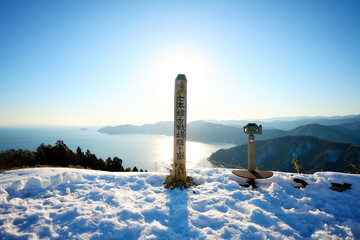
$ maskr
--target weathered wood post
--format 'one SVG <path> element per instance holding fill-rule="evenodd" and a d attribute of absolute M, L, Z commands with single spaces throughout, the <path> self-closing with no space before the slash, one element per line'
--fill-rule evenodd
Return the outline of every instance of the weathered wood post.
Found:
<path fill-rule="evenodd" d="M 173 163 L 173 173 L 175 178 L 179 178 L 182 177 L 185 182 L 186 178 L 186 138 L 187 116 L 187 80 L 185 74 L 178 74 L 175 83 L 175 90 L 174 113 L 174 140 Z"/>

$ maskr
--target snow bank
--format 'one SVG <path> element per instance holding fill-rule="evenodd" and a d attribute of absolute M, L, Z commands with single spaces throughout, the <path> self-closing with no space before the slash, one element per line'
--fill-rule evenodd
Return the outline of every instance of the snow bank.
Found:
<path fill-rule="evenodd" d="M 245 181 L 233 175 L 229 169 L 197 169 L 188 171 L 200 185 L 189 190 L 167 190 L 161 185 L 168 173 L 111 173 L 98 171 L 60 168 L 43 168 L 41 169 L 27 169 L 5 172 L 0 175 L 0 239 L 139 239 L 298 239 L 302 238 L 315 239 L 360 239 L 360 176 L 326 172 L 309 175 L 275 172 L 272 178 L 259 181 L 256 189 L 240 187 Z M 352 188 L 341 192 L 331 191 L 332 183 L 350 183 Z M 292 180 L 296 177 L 309 183 L 305 189 L 293 188 L 297 184 Z"/>
<path fill-rule="evenodd" d="M 32 190 L 40 190 L 42 187 L 42 181 L 41 177 L 35 176 L 33 177 L 26 182 L 25 189 Z"/>
<path fill-rule="evenodd" d="M 61 174 L 57 174 L 53 176 L 50 176 L 50 180 L 52 185 L 58 185 L 62 183 L 63 181 L 63 175 L 60 173 Z"/>

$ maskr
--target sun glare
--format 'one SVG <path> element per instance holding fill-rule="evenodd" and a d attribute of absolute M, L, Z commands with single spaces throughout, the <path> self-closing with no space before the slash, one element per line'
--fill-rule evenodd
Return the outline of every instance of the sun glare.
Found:
<path fill-rule="evenodd" d="M 186 152 L 187 156 L 187 160 L 186 165 L 187 163 L 187 168 L 191 169 L 196 168 L 209 167 L 211 166 L 210 162 L 207 161 L 207 159 L 210 155 L 211 150 L 212 150 L 210 146 L 202 143 L 198 142 L 187 141 Z"/>
<path fill-rule="evenodd" d="M 166 107 L 171 107 L 170 103 L 172 102 L 173 98 L 174 81 L 177 75 L 181 73 L 186 75 L 188 82 L 188 98 L 191 103 L 188 107 L 188 122 L 195 120 L 201 119 L 205 116 L 202 115 L 202 106 L 208 97 L 214 94 L 216 90 L 216 68 L 214 62 L 211 57 L 207 54 L 201 51 L 201 48 L 175 47 L 170 48 L 165 48 L 152 56 L 152 58 L 147 61 L 149 63 L 145 66 L 147 74 L 147 76 L 150 76 L 151 87 L 156 89 L 158 96 L 154 96 L 153 98 L 161 98 L 161 101 L 170 101 Z M 162 102 L 161 106 L 165 106 Z"/>
<path fill-rule="evenodd" d="M 199 51 L 195 50 L 186 49 L 177 49 L 170 49 L 160 54 L 154 59 L 155 67 L 155 73 L 160 73 L 164 77 L 172 76 L 174 79 L 178 73 L 183 73 L 190 76 L 195 79 L 199 79 L 206 78 L 208 71 L 209 64 L 204 54 Z"/>
<path fill-rule="evenodd" d="M 186 166 L 188 169 L 208 167 L 211 167 L 211 163 L 206 160 L 212 153 L 218 149 L 215 145 L 211 145 L 198 142 L 186 141 Z M 156 162 L 155 170 L 164 170 L 170 167 L 172 163 L 173 155 L 173 137 L 165 136 L 159 136 L 160 143 L 158 144 L 159 148 L 155 150 L 159 158 Z"/>
<path fill-rule="evenodd" d="M 174 81 L 170 81 L 176 79 L 177 74 L 181 73 L 186 75 L 188 80 L 192 87 L 188 89 L 190 95 L 192 91 L 193 92 L 200 92 L 209 78 L 213 69 L 210 58 L 206 56 L 206 54 L 196 49 L 182 48 L 172 48 L 164 50 L 151 59 L 150 68 L 151 75 L 155 80 L 156 85 L 161 88 L 168 87 L 173 88 Z"/>
<path fill-rule="evenodd" d="M 173 139 L 172 137 L 168 137 L 164 136 L 158 141 L 162 141 L 161 142 L 159 145 L 158 143 L 159 149 L 157 149 L 159 158 L 156 162 L 157 166 L 156 167 L 157 169 L 155 170 L 162 170 L 166 168 L 171 166 L 172 162 L 173 152 Z"/>

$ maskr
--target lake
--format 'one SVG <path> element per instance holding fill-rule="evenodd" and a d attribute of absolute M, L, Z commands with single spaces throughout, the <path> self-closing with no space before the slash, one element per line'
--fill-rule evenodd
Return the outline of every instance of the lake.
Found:
<path fill-rule="evenodd" d="M 26 149 L 34 151 L 42 143 L 54 146 L 57 140 L 63 140 L 68 147 L 75 152 L 79 145 L 84 153 L 88 149 L 98 157 L 104 159 L 117 156 L 123 160 L 123 166 L 132 168 L 135 166 L 139 169 L 151 171 L 163 170 L 172 164 L 173 146 L 173 137 L 169 136 L 159 135 L 131 134 L 115 135 L 109 135 L 97 132 L 98 128 L 88 128 L 88 130 L 81 130 L 77 127 L 0 127 L 0 151 L 11 149 Z M 187 141 L 187 168 L 193 168 L 214 167 L 206 160 L 212 153 L 222 148 L 231 148 L 234 144 L 224 143 L 209 144 Z"/>

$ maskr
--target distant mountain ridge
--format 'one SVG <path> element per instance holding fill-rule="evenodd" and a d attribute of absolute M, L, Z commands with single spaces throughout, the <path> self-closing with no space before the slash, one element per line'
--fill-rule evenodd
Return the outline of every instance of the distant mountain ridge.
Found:
<path fill-rule="evenodd" d="M 213 142 L 224 142 L 236 144 L 244 140 L 244 138 L 242 129 L 232 127 L 220 124 L 209 123 L 204 121 L 195 121 L 188 124 L 188 139 L 194 141 L 210 143 Z"/>
<path fill-rule="evenodd" d="M 340 125 L 335 125 L 327 126 L 319 124 L 310 124 L 304 125 L 288 131 L 280 130 L 276 129 L 264 130 L 262 135 L 256 136 L 256 139 L 261 140 L 265 140 L 277 137 L 290 136 L 312 136 L 333 141 L 352 144 L 353 145 L 360 145 L 360 136 L 359 132 L 360 128 L 360 122 L 352 123 L 353 129 L 346 128 L 347 125 L 344 124 Z M 241 143 L 242 144 L 247 142 L 247 140 Z"/>
<path fill-rule="evenodd" d="M 282 130 L 290 130 L 304 125 L 311 124 L 319 124 L 327 126 L 334 125 L 339 125 L 351 123 L 356 122 L 360 122 L 360 114 L 356 115 L 339 116 L 327 117 L 289 117 L 277 118 L 254 120 L 219 120 L 221 121 L 213 120 L 207 120 L 207 122 L 228 125 L 238 127 L 242 126 L 249 122 L 255 122 L 262 125 L 266 129 L 270 129 L 274 128 Z"/>
<path fill-rule="evenodd" d="M 102 128 L 98 130 L 98 132 L 112 135 L 123 134 L 153 134 L 168 135 L 172 135 L 173 133 L 173 122 L 169 121 L 163 121 L 165 122 L 160 122 L 153 124 L 147 124 L 140 126 L 128 125 L 108 126 Z"/>
<path fill-rule="evenodd" d="M 305 135 L 310 136 L 315 136 L 321 138 L 339 142 L 348 143 L 355 145 L 360 145 L 360 137 L 357 133 L 357 132 L 350 131 L 350 130 L 342 126 L 337 125 L 327 126 L 322 125 L 318 124 L 309 124 L 307 125 L 298 127 L 290 131 L 289 132 L 291 136 Z"/>
<path fill-rule="evenodd" d="M 256 136 L 256 140 L 265 140 L 278 137 L 289 136 L 299 136 L 303 135 L 308 136 L 312 136 L 339 142 L 348 143 L 354 145 L 360 145 L 360 114 L 355 116 L 337 117 L 334 119 L 320 119 L 320 122 L 341 122 L 341 125 L 324 125 L 317 123 L 313 123 L 299 126 L 291 130 L 269 129 L 269 123 L 265 122 L 263 126 L 263 134 Z M 204 121 L 195 121 L 188 124 L 188 140 L 209 143 L 223 142 L 232 143 L 236 145 L 247 143 L 247 135 L 243 133 L 242 126 L 234 126 L 208 122 Z M 157 134 L 171 136 L 173 135 L 173 122 L 169 121 L 165 122 L 160 122 L 153 124 L 147 124 L 140 126 L 129 125 L 109 126 L 99 129 L 98 132 L 109 134 Z M 314 118 L 307 118 L 302 120 L 296 120 L 297 122 L 314 120 Z M 249 122 L 244 121 L 244 125 Z M 353 121 L 357 119 L 359 119 L 359 121 Z"/>
<path fill-rule="evenodd" d="M 229 126 L 219 124 L 209 123 L 202 121 L 195 121 L 188 124 L 187 135 L 187 139 L 192 141 L 205 142 L 228 142 L 236 144 L 244 140 L 244 137 L 241 129 L 236 128 Z M 121 134 L 157 134 L 162 135 L 173 136 L 173 122 L 160 122 L 153 124 L 146 124 L 141 126 L 127 125 L 121 125 L 113 127 L 109 126 L 99 129 L 98 132 L 112 135 Z"/>
<path fill-rule="evenodd" d="M 270 170 L 296 172 L 291 161 L 293 158 L 293 152 L 298 160 L 301 172 L 310 173 L 323 170 L 326 171 L 352 171 L 350 164 L 360 165 L 360 146 L 353 146 L 349 144 L 335 142 L 310 136 L 288 136 L 255 142 L 255 165 L 263 170 Z M 234 167 L 239 166 L 247 168 L 247 144 L 243 144 L 229 149 L 222 149 L 215 152 L 209 157 L 209 161 L 215 164 L 220 164 L 226 167 Z"/>

